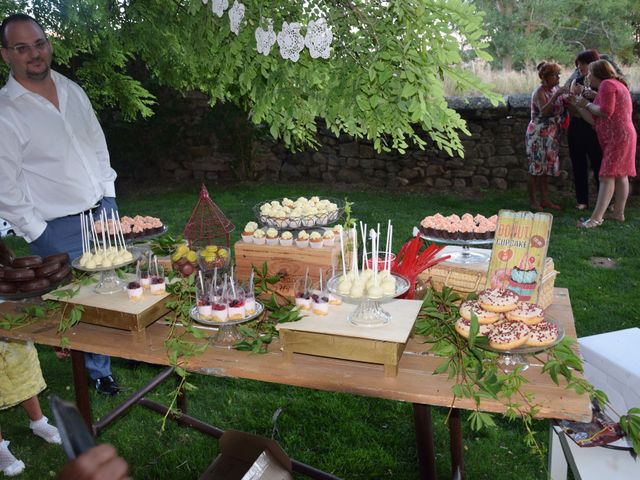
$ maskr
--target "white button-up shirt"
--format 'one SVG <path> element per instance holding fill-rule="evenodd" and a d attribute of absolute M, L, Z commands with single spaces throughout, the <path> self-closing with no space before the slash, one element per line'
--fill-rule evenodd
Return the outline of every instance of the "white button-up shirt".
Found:
<path fill-rule="evenodd" d="M 38 238 L 46 227 L 46 221 L 78 213 L 91 207 L 103 197 L 114 197 L 116 172 L 111 168 L 106 141 L 89 99 L 81 87 L 61 74 L 50 71 L 58 93 L 59 110 L 47 99 L 24 88 L 10 75 L 6 84 L 0 91 L 0 215 L 12 224 L 20 235 L 30 242 Z"/>

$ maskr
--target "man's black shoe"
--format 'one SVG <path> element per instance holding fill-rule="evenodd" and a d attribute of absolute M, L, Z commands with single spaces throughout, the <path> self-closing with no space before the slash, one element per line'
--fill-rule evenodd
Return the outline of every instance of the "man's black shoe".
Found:
<path fill-rule="evenodd" d="M 95 384 L 96 390 L 100 393 L 104 395 L 114 396 L 118 394 L 120 389 L 116 381 L 112 375 L 108 375 L 95 380 Z"/>

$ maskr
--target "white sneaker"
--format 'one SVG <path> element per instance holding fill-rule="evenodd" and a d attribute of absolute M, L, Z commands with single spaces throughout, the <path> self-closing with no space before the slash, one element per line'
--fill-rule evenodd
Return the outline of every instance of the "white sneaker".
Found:
<path fill-rule="evenodd" d="M 44 416 L 39 420 L 30 422 L 30 427 L 34 434 L 42 438 L 49 443 L 56 444 L 61 444 L 61 438 L 57 428 L 49 424 L 46 416 Z"/>
<path fill-rule="evenodd" d="M 20 474 L 24 470 L 25 466 L 23 462 L 19 460 L 10 452 L 8 448 L 10 442 L 4 440 L 0 442 L 0 467 L 5 476 L 14 476 Z"/>

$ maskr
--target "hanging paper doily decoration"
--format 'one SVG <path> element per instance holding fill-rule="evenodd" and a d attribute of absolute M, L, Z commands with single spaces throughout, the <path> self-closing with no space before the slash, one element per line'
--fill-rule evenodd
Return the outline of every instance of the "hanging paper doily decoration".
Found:
<path fill-rule="evenodd" d="M 306 35 L 304 40 L 305 44 L 309 51 L 312 58 L 320 58 L 328 59 L 330 55 L 330 47 L 333 37 L 332 30 L 327 26 L 325 18 L 320 18 L 319 20 L 309 22 Z"/>
<path fill-rule="evenodd" d="M 268 56 L 272 47 L 276 41 L 276 35 L 273 29 L 273 22 L 270 18 L 266 20 L 268 26 L 266 31 L 262 27 L 258 27 L 255 32 L 255 36 L 257 47 L 257 51 L 263 55 Z"/>
<path fill-rule="evenodd" d="M 202 0 L 203 4 L 205 4 L 205 6 L 208 2 L 208 0 Z"/>
<path fill-rule="evenodd" d="M 304 39 L 299 32 L 300 28 L 300 23 L 294 23 L 288 24 L 287 22 L 283 22 L 282 29 L 277 35 L 277 40 L 282 58 L 292 60 L 293 62 L 297 62 L 300 53 L 304 48 Z"/>
<path fill-rule="evenodd" d="M 230 30 L 237 35 L 239 34 L 239 27 L 245 13 L 245 6 L 241 3 L 236 0 L 231 8 L 228 13 L 230 21 Z"/>
<path fill-rule="evenodd" d="M 228 7 L 228 0 L 212 0 L 211 5 L 211 6 L 213 13 L 219 17 L 223 16 L 224 12 Z"/>

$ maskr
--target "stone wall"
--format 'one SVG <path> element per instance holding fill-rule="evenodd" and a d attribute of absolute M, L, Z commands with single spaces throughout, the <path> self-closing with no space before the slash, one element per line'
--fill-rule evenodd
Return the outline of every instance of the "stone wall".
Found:
<path fill-rule="evenodd" d="M 260 128 L 253 128 L 240 111 L 230 106 L 208 107 L 206 98 L 195 93 L 187 98 L 161 98 L 161 107 L 151 119 L 130 126 L 106 117 L 104 123 L 114 166 L 122 182 L 176 182 L 203 181 L 226 183 L 242 180 L 285 182 L 326 182 L 337 184 L 409 189 L 468 192 L 480 189 L 504 189 L 525 187 L 527 179 L 524 135 L 529 119 L 529 95 L 508 96 L 504 105 L 494 108 L 483 98 L 450 98 L 449 103 L 467 122 L 471 136 L 462 136 L 466 158 L 452 157 L 432 147 L 425 150 L 409 149 L 406 154 L 376 154 L 370 142 L 358 141 L 345 136 L 337 138 L 324 128 L 319 128 L 320 149 L 293 153 L 269 139 Z M 571 167 L 565 138 L 563 138 L 560 176 L 551 181 L 551 187 L 567 191 L 572 188 Z M 640 132 L 640 94 L 634 94 L 634 123 Z"/>

